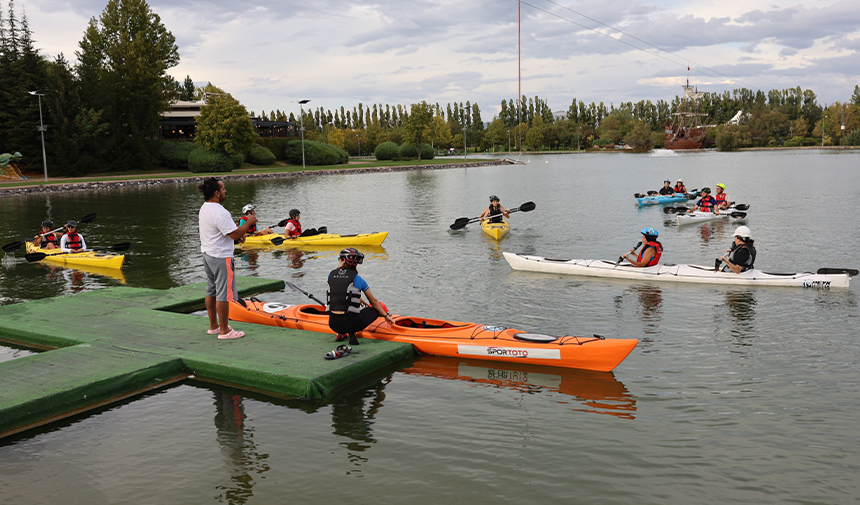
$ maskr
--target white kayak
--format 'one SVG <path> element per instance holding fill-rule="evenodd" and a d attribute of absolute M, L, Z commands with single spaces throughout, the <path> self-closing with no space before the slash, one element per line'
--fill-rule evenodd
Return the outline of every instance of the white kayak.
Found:
<path fill-rule="evenodd" d="M 719 214 L 711 212 L 696 211 L 688 213 L 677 213 L 677 220 L 678 226 L 708 222 L 723 219 L 744 219 L 747 213 L 743 212 L 735 211 L 731 209 L 721 210 Z"/>
<path fill-rule="evenodd" d="M 755 269 L 737 274 L 730 272 L 716 272 L 714 267 L 688 264 L 676 265 L 667 264 L 650 267 L 638 268 L 626 262 L 616 266 L 616 262 L 607 260 L 557 259 L 503 252 L 504 257 L 514 270 L 624 279 L 735 285 L 800 287 L 807 288 L 848 288 L 851 276 L 859 274 L 857 270 L 821 268 L 817 273 L 806 272 L 798 273 L 770 273 Z"/>

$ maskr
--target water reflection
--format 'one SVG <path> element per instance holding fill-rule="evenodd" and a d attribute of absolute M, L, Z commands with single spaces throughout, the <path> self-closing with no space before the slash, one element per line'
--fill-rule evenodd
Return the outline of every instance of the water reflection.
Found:
<path fill-rule="evenodd" d="M 622 312 L 625 305 L 625 299 L 629 297 L 635 297 L 637 302 L 636 309 L 636 313 L 645 325 L 644 333 L 649 334 L 654 334 L 658 333 L 663 314 L 662 311 L 663 293 L 661 288 L 657 286 L 648 284 L 641 284 L 632 286 L 624 290 L 623 294 L 615 296 L 615 306 L 617 312 Z"/>
<path fill-rule="evenodd" d="M 246 426 L 246 417 L 242 395 L 224 391 L 213 391 L 213 397 L 216 410 L 214 421 L 217 432 L 217 440 L 220 446 L 225 470 L 229 476 L 229 481 L 223 485 L 215 486 L 218 493 L 216 500 L 233 504 L 245 504 L 253 495 L 252 489 L 255 484 L 254 475 L 259 475 L 271 470 L 266 461 L 269 455 L 259 453 L 253 440 L 253 428 Z"/>
<path fill-rule="evenodd" d="M 635 419 L 636 399 L 611 372 L 599 372 L 571 369 L 559 369 L 508 363 L 494 363 L 490 365 L 483 361 L 455 359 L 444 357 L 422 355 L 416 358 L 414 365 L 401 371 L 403 374 L 429 376 L 475 383 L 517 391 L 527 394 L 550 392 L 557 392 L 568 396 L 580 405 L 576 411 L 615 416 L 624 419 Z"/>
<path fill-rule="evenodd" d="M 383 405 L 385 398 L 384 389 L 391 381 L 393 375 L 389 374 L 371 386 L 339 397 L 331 402 L 333 434 L 343 437 L 347 440 L 338 444 L 346 449 L 348 460 L 358 468 L 370 459 L 362 453 L 369 449 L 376 441 L 372 432 L 372 428 L 379 410 Z M 357 468 L 354 472 L 361 472 Z M 346 474 L 351 475 L 353 471 Z"/>
<path fill-rule="evenodd" d="M 727 309 L 732 322 L 730 333 L 737 345 L 746 346 L 751 345 L 750 339 L 754 337 L 754 322 L 756 314 L 755 307 L 757 303 L 754 290 L 732 290 L 727 292 L 724 305 Z"/>

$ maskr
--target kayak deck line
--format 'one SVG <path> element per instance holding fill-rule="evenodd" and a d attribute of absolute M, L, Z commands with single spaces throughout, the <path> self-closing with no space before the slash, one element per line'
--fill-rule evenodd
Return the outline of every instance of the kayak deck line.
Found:
<path fill-rule="evenodd" d="M 333 349 L 333 338 L 321 333 L 238 323 L 230 324 L 247 333 L 243 339 L 224 341 L 207 334 L 208 318 L 186 313 L 204 308 L 205 283 L 162 290 L 119 286 L 75 294 L 0 306 L 0 341 L 29 348 L 47 351 L 0 363 L 0 437 L 80 413 L 194 376 L 196 380 L 220 383 L 281 398 L 298 398 L 318 401 L 351 387 L 356 380 L 415 356 L 411 345 L 397 342 L 369 341 L 352 352 L 347 359 L 325 360 L 325 354 Z M 240 296 L 283 289 L 284 281 L 237 276 Z M 58 327 L 54 318 L 58 313 L 75 314 Z"/>

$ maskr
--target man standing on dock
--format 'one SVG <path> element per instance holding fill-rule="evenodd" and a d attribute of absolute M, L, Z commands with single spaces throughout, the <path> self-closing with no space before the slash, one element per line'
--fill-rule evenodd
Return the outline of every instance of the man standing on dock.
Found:
<path fill-rule="evenodd" d="M 244 332 L 235 330 L 228 326 L 229 316 L 229 301 L 238 299 L 238 289 L 235 281 L 233 253 L 235 240 L 243 240 L 248 229 L 255 224 L 257 220 L 254 214 L 247 215 L 242 226 L 237 227 L 230 214 L 221 204 L 226 198 L 226 190 L 223 182 L 213 177 L 204 180 L 198 188 L 203 194 L 205 200 L 199 212 L 199 231 L 204 267 L 207 278 L 205 301 L 210 324 L 207 334 L 218 335 L 218 339 L 236 339 L 245 336 Z"/>

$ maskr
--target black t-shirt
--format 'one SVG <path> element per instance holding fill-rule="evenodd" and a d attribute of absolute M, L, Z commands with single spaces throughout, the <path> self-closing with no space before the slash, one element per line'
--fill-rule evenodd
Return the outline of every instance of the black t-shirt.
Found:
<path fill-rule="evenodd" d="M 674 193 L 674 188 L 670 187 L 664 187 L 660 189 L 659 194 L 662 195 L 673 195 Z"/>

